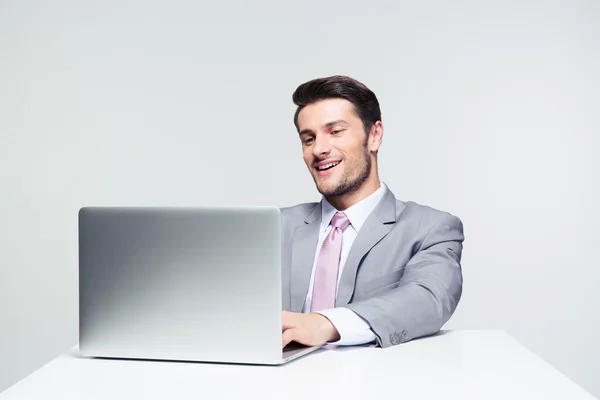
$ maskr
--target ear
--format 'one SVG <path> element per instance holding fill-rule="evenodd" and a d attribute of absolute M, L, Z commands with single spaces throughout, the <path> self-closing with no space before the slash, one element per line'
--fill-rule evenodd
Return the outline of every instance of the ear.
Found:
<path fill-rule="evenodd" d="M 371 128 L 368 139 L 368 147 L 369 151 L 374 152 L 378 151 L 378 150 L 381 145 L 383 137 L 384 130 L 383 125 L 381 121 L 377 121 Z"/>

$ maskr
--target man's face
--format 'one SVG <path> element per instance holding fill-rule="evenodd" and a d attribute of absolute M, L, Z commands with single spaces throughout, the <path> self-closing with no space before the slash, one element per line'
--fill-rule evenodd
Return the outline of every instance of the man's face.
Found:
<path fill-rule="evenodd" d="M 326 196 L 338 196 L 356 191 L 361 188 L 368 179 L 371 173 L 371 155 L 368 146 L 368 137 L 364 130 L 362 120 L 356 115 L 352 103 L 344 99 L 327 99 L 308 105 L 302 109 L 298 116 L 298 124 L 304 160 L 314 180 L 319 192 Z"/>

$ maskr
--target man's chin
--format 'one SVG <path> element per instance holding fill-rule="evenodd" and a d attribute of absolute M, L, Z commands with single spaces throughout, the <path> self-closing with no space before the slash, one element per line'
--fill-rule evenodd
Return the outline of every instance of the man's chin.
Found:
<path fill-rule="evenodd" d="M 317 189 L 322 195 L 327 196 L 338 196 L 342 194 L 344 193 L 339 193 L 339 185 L 337 184 L 324 184 L 321 182 L 316 184 Z"/>

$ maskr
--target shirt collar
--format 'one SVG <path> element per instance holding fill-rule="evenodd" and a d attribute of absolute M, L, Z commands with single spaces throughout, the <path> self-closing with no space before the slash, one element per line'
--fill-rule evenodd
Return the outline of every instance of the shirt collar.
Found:
<path fill-rule="evenodd" d="M 380 181 L 380 187 L 373 193 L 366 198 L 360 201 L 347 209 L 343 211 L 348 218 L 353 229 L 358 232 L 368 217 L 373 211 L 384 195 L 387 189 L 387 187 L 384 182 Z M 323 195 L 322 200 L 322 215 L 320 228 L 322 232 L 326 231 L 333 217 L 338 210 L 329 203 Z"/>

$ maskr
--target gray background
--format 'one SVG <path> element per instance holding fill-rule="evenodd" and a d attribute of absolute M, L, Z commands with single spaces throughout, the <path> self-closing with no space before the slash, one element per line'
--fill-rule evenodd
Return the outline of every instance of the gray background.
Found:
<path fill-rule="evenodd" d="M 381 177 L 398 197 L 434 206 L 460 216 L 465 223 L 464 297 L 446 329 L 503 329 L 596 396 L 600 396 L 598 326 L 600 311 L 598 244 L 600 237 L 598 194 L 600 163 L 595 157 L 600 126 L 600 2 L 592 1 L 397 2 L 393 1 L 286 2 L 102 1 L 0 1 L 0 389 L 6 388 L 77 342 L 77 209 L 83 205 L 290 205 L 320 198 L 302 160 L 300 144 L 293 126 L 291 95 L 297 85 L 313 77 L 347 73 L 370 86 L 381 100 L 385 134 L 380 156 Z"/>

